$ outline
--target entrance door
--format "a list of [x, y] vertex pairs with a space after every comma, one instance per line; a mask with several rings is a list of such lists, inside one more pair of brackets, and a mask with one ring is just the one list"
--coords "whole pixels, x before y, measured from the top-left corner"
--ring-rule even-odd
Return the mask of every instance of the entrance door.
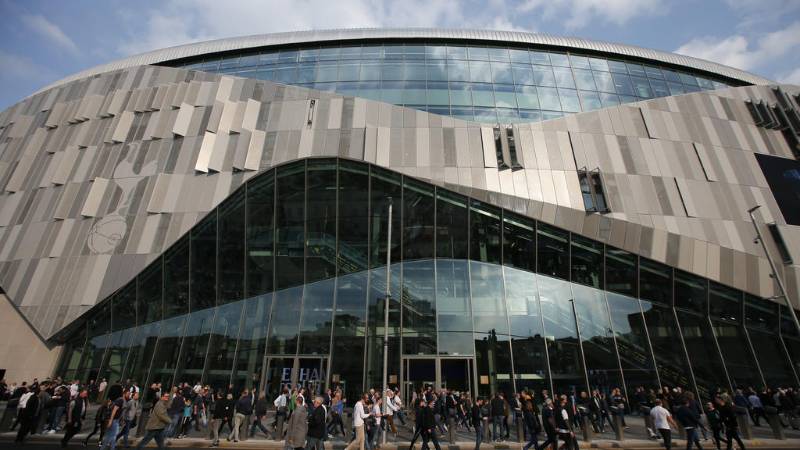
[[409, 410], [413, 410], [412, 404], [415, 397], [414, 393], [420, 393], [429, 386], [434, 388], [437, 384], [436, 373], [436, 364], [437, 360], [434, 358], [414, 358], [412, 359], [403, 359], [402, 363], [403, 367], [402, 373], [404, 382], [403, 401]]
[[473, 365], [471, 359], [440, 359], [440, 378], [439, 385], [444, 388], [453, 391], [472, 394], [473, 378]]
[[419, 393], [430, 386], [436, 390], [443, 388], [458, 392], [474, 394], [475, 379], [474, 362], [473, 358], [404, 358], [402, 362], [403, 368], [402, 374], [403, 378], [403, 401], [411, 408], [414, 392]]

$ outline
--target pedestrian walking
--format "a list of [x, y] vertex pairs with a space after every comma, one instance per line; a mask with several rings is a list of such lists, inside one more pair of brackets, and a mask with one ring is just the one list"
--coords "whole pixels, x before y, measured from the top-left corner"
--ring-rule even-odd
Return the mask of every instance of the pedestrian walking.
[[255, 403], [254, 408], [254, 418], [250, 430], [250, 438], [255, 437], [256, 431], [258, 428], [263, 432], [266, 438], [273, 439], [267, 428], [264, 426], [263, 421], [266, 416], [269, 403], [266, 397], [266, 392], [261, 392], [258, 397], [258, 399]]
[[683, 403], [678, 409], [676, 413], [677, 420], [684, 428], [686, 435], [686, 450], [691, 450], [693, 445], [697, 446], [698, 450], [702, 450], [697, 433], [697, 429], [701, 426], [700, 416], [692, 406], [689, 398], [686, 398]]
[[479, 450], [483, 439], [484, 430], [483, 423], [485, 417], [482, 410], [483, 404], [483, 399], [477, 398], [473, 404], [471, 410], [471, 418], [472, 424], [475, 428], [475, 450]]
[[18, 404], [18, 420], [20, 428], [15, 439], [15, 443], [22, 444], [27, 435], [33, 432], [38, 421], [39, 397], [35, 393], [35, 389], [32, 389], [21, 396], [19, 404], [21, 405], [21, 408]]
[[302, 396], [298, 396], [295, 400], [295, 407], [287, 423], [287, 426], [285, 442], [287, 448], [291, 448], [296, 450], [304, 448], [308, 430], [307, 411], [304, 403], [304, 399]]
[[523, 446], [523, 450], [528, 450], [532, 448], [535, 450], [538, 448], [538, 435], [541, 431], [541, 426], [538, 415], [531, 400], [527, 400], [524, 404], [522, 411], [524, 424], [529, 437], [528, 443]]
[[346, 448], [346, 450], [353, 450], [355, 449], [364, 450], [365, 446], [365, 420], [371, 415], [367, 412], [366, 405], [368, 401], [368, 397], [365, 393], [360, 400], [355, 405], [353, 413], [353, 425], [355, 429], [355, 436], [353, 440]]
[[740, 437], [738, 430], [739, 426], [734, 407], [729, 398], [719, 409], [722, 420], [725, 427], [727, 446], [727, 450], [732, 450], [733, 446], [733, 441], [735, 440], [739, 446], [739, 450], [746, 450], [745, 446]]
[[671, 450], [671, 426], [678, 428], [670, 413], [667, 409], [662, 406], [662, 399], [655, 399], [655, 406], [650, 410], [650, 415], [654, 424], [654, 428], [656, 428], [662, 436], [666, 450]]
[[326, 408], [323, 403], [323, 397], [318, 396], [313, 399], [313, 408], [308, 415], [308, 424], [305, 450], [324, 450], [324, 440], [326, 436]]
[[154, 439], [159, 449], [164, 449], [165, 437], [167, 428], [171, 423], [172, 419], [167, 412], [168, 407], [170, 404], [170, 394], [167, 392], [163, 392], [159, 401], [155, 401], [145, 426], [145, 434], [137, 446], [137, 450], [144, 448], [150, 441]]
[[61, 448], [66, 448], [68, 443], [82, 428], [82, 422], [85, 417], [86, 409], [88, 405], [87, 399], [88, 397], [88, 391], [84, 389], [72, 398], [68, 404], [67, 411], [67, 421], [64, 428], [65, 429], [65, 433], [61, 440]]
[[234, 409], [234, 420], [233, 429], [228, 438], [229, 441], [239, 442], [239, 435], [241, 426], [245, 423], [246, 417], [252, 415], [252, 404], [253, 406], [252, 398], [247, 389], [245, 389], [236, 403]]

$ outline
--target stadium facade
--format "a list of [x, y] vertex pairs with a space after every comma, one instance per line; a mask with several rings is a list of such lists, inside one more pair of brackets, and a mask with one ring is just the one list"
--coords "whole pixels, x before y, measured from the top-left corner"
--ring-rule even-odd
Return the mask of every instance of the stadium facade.
[[485, 394], [526, 388], [555, 390], [621, 387], [630, 395], [637, 386], [681, 385], [705, 395], [716, 388], [799, 385], [800, 337], [787, 304], [800, 305], [800, 114], [800, 89], [711, 62], [631, 46], [526, 33], [427, 29], [380, 29], [282, 33], [193, 44], [143, 54], [84, 71], [49, 86], [0, 113], [0, 284], [15, 315], [2, 330], [4, 368], [17, 375], [32, 367], [18, 351], [23, 333], [40, 339], [54, 375], [83, 379], [134, 379], [140, 384], [201, 380], [214, 386], [263, 387], [273, 392], [286, 383], [345, 388], [349, 398], [381, 383], [384, 333], [389, 334], [389, 383], [406, 389], [428, 383]]

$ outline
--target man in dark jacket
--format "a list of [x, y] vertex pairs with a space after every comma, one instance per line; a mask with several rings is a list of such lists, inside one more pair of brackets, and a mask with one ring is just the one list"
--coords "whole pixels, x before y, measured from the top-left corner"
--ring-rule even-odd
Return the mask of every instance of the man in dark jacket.
[[232, 408], [230, 399], [223, 396], [221, 392], [217, 392], [213, 410], [212, 411], [212, 419], [210, 423], [210, 426], [212, 434], [212, 447], [215, 447], [219, 445], [219, 434], [222, 428], [223, 424], [230, 421], [230, 416]]
[[228, 437], [228, 441], [232, 440], [235, 442], [239, 442], [239, 434], [241, 425], [247, 423], [245, 418], [252, 414], [253, 403], [252, 398], [247, 389], [245, 389], [238, 400], [235, 405], [234, 420], [233, 430]]
[[268, 439], [273, 439], [267, 428], [264, 426], [262, 421], [265, 419], [269, 405], [269, 401], [267, 400], [265, 392], [261, 392], [254, 406], [254, 419], [250, 431], [250, 438], [254, 437], [257, 429], [260, 429]]
[[707, 407], [706, 414], [709, 425], [712, 431], [713, 437], [717, 450], [721, 450], [721, 442], [729, 442], [720, 436], [723, 429], [722, 417], [718, 409], [715, 408], [712, 402], [708, 402], [706, 406]]
[[542, 421], [544, 430], [547, 438], [541, 445], [536, 447], [536, 450], [543, 450], [547, 448], [547, 446], [552, 445], [554, 449], [558, 449], [558, 438], [553, 401], [549, 398], [545, 399], [544, 407], [542, 411]]
[[496, 393], [490, 402], [490, 414], [492, 418], [492, 437], [495, 442], [500, 441], [501, 439], [505, 407], [505, 403], [503, 399], [500, 395], [500, 393]]
[[180, 424], [184, 407], [184, 399], [180, 391], [175, 386], [172, 389], [173, 394], [167, 411], [172, 421], [167, 429], [166, 434], [168, 438], [176, 435], [178, 431], [178, 425]]
[[21, 445], [28, 433], [33, 433], [38, 422], [38, 415], [40, 406], [38, 393], [32, 386], [31, 391], [32, 395], [29, 396], [24, 407], [18, 414], [18, 419], [20, 424], [20, 428], [14, 442]]
[[688, 397], [679, 408], [676, 413], [676, 420], [684, 427], [686, 434], [686, 450], [691, 450], [693, 444], [696, 445], [699, 450], [702, 450], [697, 433], [697, 428], [701, 426], [700, 416], [691, 405]]
[[430, 402], [427, 407], [421, 408], [420, 413], [421, 417], [417, 420], [422, 427], [421, 434], [423, 439], [422, 448], [424, 449], [428, 449], [428, 440], [432, 441], [436, 450], [441, 450], [436, 434], [436, 425], [434, 409], [436, 407], [435, 402]]
[[306, 438], [306, 445], [305, 450], [324, 450], [324, 440], [326, 432], [326, 409], [323, 403], [323, 398], [318, 396], [313, 399], [313, 409], [308, 416], [308, 426]]
[[84, 419], [87, 405], [88, 391], [83, 389], [77, 397], [73, 398], [68, 404], [67, 411], [67, 421], [65, 427], [65, 433], [61, 441], [61, 447], [66, 449], [69, 440], [77, 434], [82, 429], [82, 420]]
[[475, 443], [475, 450], [479, 450], [484, 435], [483, 422], [484, 416], [482, 412], [482, 409], [484, 402], [482, 398], [477, 398], [473, 405], [471, 409], [471, 418], [472, 424], [475, 428], [475, 434], [476, 438]]
[[731, 403], [726, 403], [719, 408], [719, 409], [722, 420], [725, 426], [727, 443], [727, 450], [732, 450], [734, 440], [738, 443], [740, 450], [746, 450], [744, 444], [741, 439], [738, 432], [738, 422], [734, 408]]

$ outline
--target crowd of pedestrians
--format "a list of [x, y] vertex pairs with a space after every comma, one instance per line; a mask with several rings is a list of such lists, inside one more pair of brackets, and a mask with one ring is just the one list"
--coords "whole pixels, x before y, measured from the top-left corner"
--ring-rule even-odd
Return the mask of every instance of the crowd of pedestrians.
[[712, 440], [717, 449], [746, 449], [739, 433], [739, 420], [743, 411], [757, 427], [766, 421], [766, 407], [777, 408], [784, 426], [797, 427], [798, 392], [792, 389], [748, 389], [709, 394], [711, 400], [704, 404], [692, 393], [678, 387], [657, 389], [637, 388], [627, 397], [620, 388], [588, 391], [571, 391], [550, 396], [549, 391], [498, 392], [488, 397], [473, 396], [469, 393], [426, 386], [408, 395], [409, 406], [404, 405], [399, 390], [369, 390], [349, 406], [342, 390], [308, 392], [306, 388], [285, 386], [275, 395], [227, 386], [215, 389], [207, 385], [182, 383], [170, 387], [155, 383], [142, 389], [132, 380], [111, 385], [104, 380], [83, 384], [78, 380], [68, 381], [57, 379], [10, 385], [0, 381], [0, 397], [17, 411], [11, 430], [17, 430], [16, 443], [23, 443], [27, 435], [63, 433], [60, 446], [66, 447], [79, 432], [87, 433], [81, 442], [83, 446], [96, 445], [103, 449], [130, 446], [132, 434], [138, 432], [141, 437], [136, 448], [143, 448], [153, 441], [158, 448], [165, 448], [170, 439], [179, 439], [191, 435], [208, 437], [213, 448], [223, 439], [233, 442], [260, 435], [267, 439], [282, 441], [287, 449], [323, 450], [325, 441], [339, 437], [348, 443], [347, 450], [376, 450], [387, 436], [397, 441], [398, 426], [407, 427], [411, 434], [410, 449], [420, 440], [423, 449], [441, 449], [439, 439], [445, 437], [452, 442], [456, 433], [474, 433], [476, 450], [485, 442], [503, 442], [513, 435], [524, 442], [523, 450], [576, 450], [581, 427], [590, 427], [595, 434], [616, 431], [617, 426], [626, 428], [626, 414], [644, 415], [651, 438], [660, 439], [667, 450], [671, 450], [673, 430], [680, 429], [685, 433], [687, 449], [702, 448], [701, 440]]

